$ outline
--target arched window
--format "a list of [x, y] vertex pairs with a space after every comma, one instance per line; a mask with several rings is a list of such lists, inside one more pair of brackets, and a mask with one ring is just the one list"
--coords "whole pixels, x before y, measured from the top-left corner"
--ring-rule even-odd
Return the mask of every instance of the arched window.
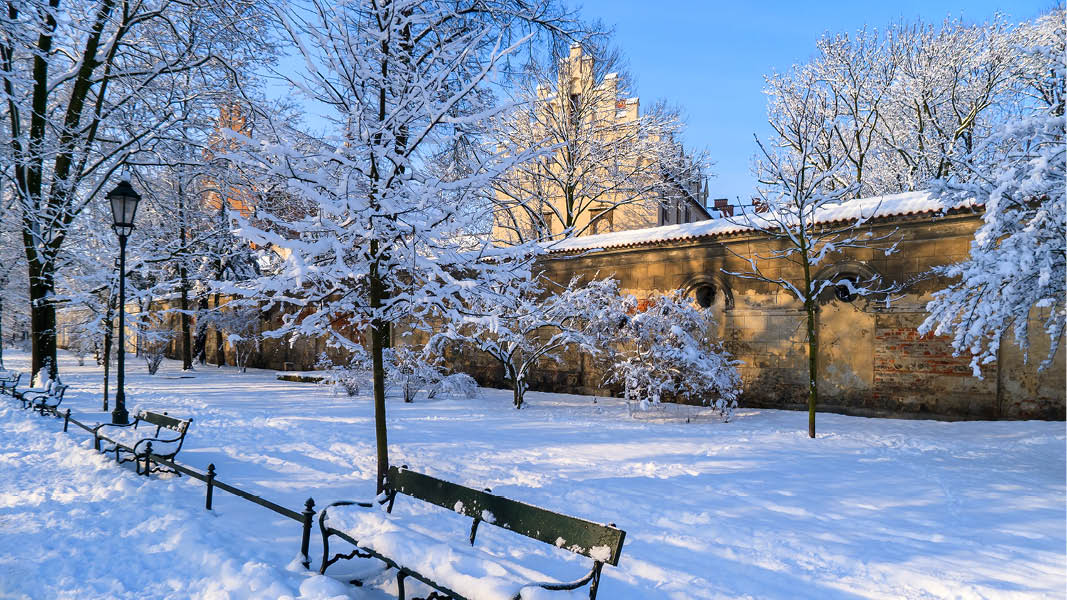
[[695, 288], [693, 292], [693, 297], [697, 305], [705, 309], [710, 308], [713, 304], [715, 300], [715, 295], [716, 291], [714, 286], [710, 284], [702, 284]]
[[703, 273], [689, 278], [680, 286], [693, 303], [702, 308], [720, 311], [728, 311], [733, 309], [734, 301], [729, 284], [720, 277], [714, 274]]
[[[839, 278], [834, 285], [834, 294], [837, 299], [846, 303], [850, 303], [857, 299], [859, 294], [855, 292], [857, 281], [855, 276], [850, 275]], [[843, 283], [847, 281], [849, 283]]]

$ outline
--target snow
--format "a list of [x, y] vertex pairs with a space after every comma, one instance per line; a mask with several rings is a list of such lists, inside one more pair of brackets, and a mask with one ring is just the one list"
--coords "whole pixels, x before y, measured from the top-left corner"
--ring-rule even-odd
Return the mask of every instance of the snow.
[[[330, 509], [327, 521], [329, 526], [347, 532], [360, 542], [362, 547], [374, 550], [393, 559], [417, 572], [427, 574], [435, 581], [465, 596], [487, 600], [511, 600], [519, 593], [524, 600], [542, 597], [541, 591], [530, 588], [529, 583], [552, 580], [550, 576], [525, 567], [508, 558], [492, 554], [482, 545], [469, 546], [463, 536], [447, 540], [428, 535], [408, 525], [410, 518], [389, 514], [381, 510], [347, 506]], [[588, 598], [588, 591], [580, 591], [569, 594], [555, 594], [549, 597], [559, 600]]]
[[0, 402], [0, 598], [204, 598], [235, 599], [288, 598], [345, 598], [343, 586], [331, 579], [286, 570], [284, 563], [255, 547], [224, 512], [211, 513], [195, 509], [203, 503], [202, 491], [185, 480], [148, 480], [116, 467], [110, 459], [88, 448], [84, 437], [57, 433], [56, 421], [35, 418], [11, 400]]
[[[717, 236], [738, 233], [752, 229], [747, 219], [760, 219], [758, 215], [739, 215], [732, 218], [721, 218], [690, 223], [616, 232], [571, 238], [544, 244], [548, 252], [556, 253], [614, 248]], [[946, 208], [954, 210], [975, 206], [974, 200], [964, 200], [947, 207], [925, 191], [919, 191], [851, 200], [820, 210], [816, 216], [816, 222], [822, 223], [936, 212]]]
[[[821, 413], [818, 439], [806, 438], [806, 412], [740, 409], [724, 424], [709, 409], [682, 407], [631, 418], [622, 399], [528, 392], [526, 409], [511, 409], [511, 391], [483, 389], [477, 398], [403, 402], [396, 393], [388, 399], [391, 461], [431, 475], [588, 520], [615, 523], [628, 534], [618, 567], [604, 567], [601, 599], [813, 598], [1064, 598], [1067, 587], [1067, 436], [1062, 422], [947, 422], [871, 419]], [[0, 597], [216, 598], [349, 598], [379, 600], [395, 595], [395, 576], [369, 560], [338, 563], [324, 577], [287, 569], [298, 564], [299, 524], [216, 489], [213, 512], [203, 511], [203, 482], [168, 476], [142, 478], [92, 452], [90, 436], [79, 430], [61, 434], [61, 421], [10, 408], [12, 400], [0, 401]], [[374, 496], [374, 441], [371, 400], [334, 394], [328, 386], [277, 381], [273, 371], [204, 368], [182, 375], [179, 363], [166, 360], [154, 378], [131, 359], [126, 391], [131, 413], [143, 408], [195, 419], [179, 459], [200, 471], [214, 462], [220, 480], [298, 511], [310, 495], [319, 508], [339, 499], [360, 500]], [[446, 551], [492, 557], [500, 564], [557, 581], [574, 579], [589, 570], [590, 560], [482, 523], [474, 550], [465, 545], [472, 519], [401, 496], [390, 520]], [[64, 354], [60, 373], [71, 388], [63, 405], [88, 422], [100, 421], [100, 375], [95, 366], [78, 367]], [[3, 358], [8, 368], [25, 370], [29, 356], [8, 351]], [[318, 568], [321, 552], [316, 531], [311, 548], [312, 568]], [[409, 579], [409, 596], [425, 596], [428, 590]], [[340, 583], [353, 575], [366, 578], [362, 589]], [[490, 568], [483, 560], [464, 567]], [[422, 538], [398, 536], [396, 544]]]

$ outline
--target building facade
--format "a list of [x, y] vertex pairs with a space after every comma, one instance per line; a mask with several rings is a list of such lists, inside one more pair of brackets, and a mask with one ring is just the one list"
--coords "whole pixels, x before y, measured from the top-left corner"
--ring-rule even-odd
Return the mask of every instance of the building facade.
[[566, 57], [561, 57], [555, 86], [540, 85], [530, 106], [520, 110], [501, 123], [497, 133], [501, 151], [517, 154], [539, 146], [553, 147], [549, 152], [514, 166], [495, 187], [494, 237], [506, 243], [547, 239], [568, 235], [580, 236], [698, 221], [708, 219], [706, 180], [696, 164], [672, 138], [672, 121], [660, 115], [641, 115], [639, 98], [626, 96], [615, 72], [597, 76], [595, 60], [575, 43]]

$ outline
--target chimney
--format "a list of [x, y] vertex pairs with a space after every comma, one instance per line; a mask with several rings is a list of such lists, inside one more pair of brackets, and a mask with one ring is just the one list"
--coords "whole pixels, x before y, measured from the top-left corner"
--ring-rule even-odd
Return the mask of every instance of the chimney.
[[755, 213], [763, 213], [768, 211], [769, 209], [768, 205], [763, 202], [760, 197], [752, 197], [752, 205]]
[[729, 200], [726, 198], [715, 198], [713, 208], [717, 211], [724, 217], [732, 217], [734, 213], [733, 206], [729, 205]]

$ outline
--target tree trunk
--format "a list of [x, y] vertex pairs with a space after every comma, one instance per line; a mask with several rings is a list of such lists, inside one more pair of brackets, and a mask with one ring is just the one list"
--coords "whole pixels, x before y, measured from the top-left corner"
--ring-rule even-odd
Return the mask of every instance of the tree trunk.
[[105, 412], [109, 411], [109, 384], [110, 358], [112, 349], [114, 325], [111, 310], [111, 299], [109, 294], [108, 305], [108, 313], [104, 323], [106, 328], [104, 342], [104, 375], [103, 398], [103, 406], [102, 410]]
[[816, 314], [817, 309], [814, 298], [805, 303], [806, 305], [809, 365], [808, 422], [809, 438], [815, 438], [815, 419], [818, 394], [817, 384], [818, 376], [818, 344]]
[[184, 372], [192, 369], [191, 325], [190, 321], [188, 292], [189, 288], [188, 272], [186, 261], [187, 230], [183, 188], [179, 185], [178, 193], [179, 197], [180, 242], [181, 248], [179, 259], [181, 326], [180, 341], [181, 345], [182, 367]]
[[50, 366], [45, 378], [54, 378], [58, 373], [57, 357], [56, 320], [55, 308], [51, 301], [54, 292], [53, 275], [50, 266], [31, 260], [28, 266], [30, 283], [29, 287], [31, 310], [32, 353], [31, 382], [46, 364]]
[[511, 363], [505, 363], [505, 368], [506, 378], [511, 380], [513, 388], [513, 405], [517, 410], [522, 408], [524, 400], [525, 386], [525, 381], [520, 379], [518, 375], [517, 370]]
[[181, 272], [181, 280], [180, 300], [181, 316], [181, 343], [182, 367], [184, 372], [192, 369], [191, 327], [189, 311], [188, 292], [188, 283], [186, 270], [183, 265]]
[[4, 346], [3, 337], [2, 323], [3, 315], [3, 298], [2, 293], [5, 286], [6, 288], [6, 282], [0, 282], [0, 370], [4, 370], [3, 359], [3, 344]]
[[207, 360], [207, 353], [206, 349], [207, 337], [207, 328], [204, 322], [204, 315], [206, 315], [209, 308], [209, 302], [206, 295], [202, 295], [198, 301], [198, 314], [197, 321], [195, 325], [195, 335], [193, 347], [193, 354], [197, 362], [201, 365], [205, 365]]
[[513, 402], [514, 406], [517, 410], [522, 408], [523, 403], [524, 399], [524, 394], [521, 388], [520, 384], [516, 383], [513, 386]]
[[[221, 329], [216, 323], [215, 330], [215, 336], [216, 350], [215, 354], [216, 364], [220, 368], [226, 364], [224, 343], [223, 334]], [[220, 309], [219, 306], [221, 298], [217, 292], [214, 296], [215, 309], [217, 313]]]
[[[371, 350], [377, 465], [377, 493], [384, 492], [389, 464], [386, 419], [384, 350], [388, 326], [378, 318], [373, 318], [371, 324]], [[380, 276], [377, 263], [372, 263], [369, 274], [369, 297], [371, 309], [376, 312], [381, 308], [384, 297], [383, 283]], [[371, 255], [376, 257], [378, 249], [378, 241], [371, 240]]]

